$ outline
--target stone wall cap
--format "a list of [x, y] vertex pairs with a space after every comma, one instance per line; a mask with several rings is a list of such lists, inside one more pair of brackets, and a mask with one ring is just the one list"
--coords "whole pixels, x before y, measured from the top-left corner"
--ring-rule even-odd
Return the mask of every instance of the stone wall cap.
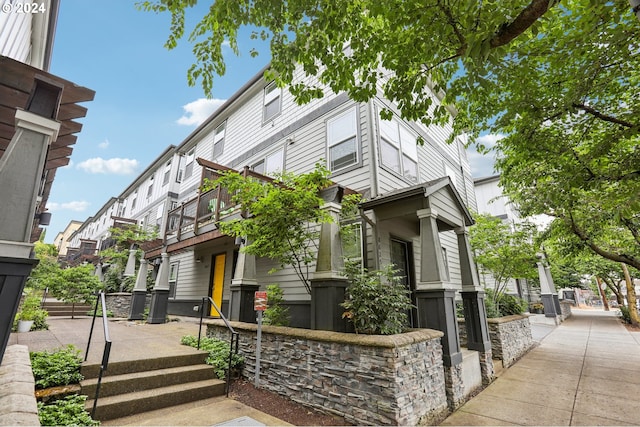
[[529, 316], [524, 314], [520, 314], [522, 315], [513, 315], [496, 318], [488, 318], [486, 322], [496, 324], [506, 323], [523, 319], [528, 319]]
[[[262, 325], [262, 334], [275, 334], [326, 342], [335, 342], [343, 344], [350, 344], [362, 346], [392, 348], [400, 347], [441, 338], [444, 334], [443, 332], [430, 329], [411, 329], [407, 332], [393, 335], [372, 335], [327, 331], [278, 326]], [[257, 324], [231, 321], [231, 326], [238, 331], [257, 331]], [[206, 324], [222, 327], [226, 327], [224, 323], [221, 319], [209, 319], [202, 322]]]

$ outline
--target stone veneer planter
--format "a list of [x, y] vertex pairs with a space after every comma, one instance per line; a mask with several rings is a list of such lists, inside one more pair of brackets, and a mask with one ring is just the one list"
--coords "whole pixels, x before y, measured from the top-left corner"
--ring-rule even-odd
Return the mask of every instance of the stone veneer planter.
[[530, 322], [528, 316], [524, 315], [512, 315], [499, 318], [493, 318], [487, 319], [488, 322], [493, 354], [496, 358], [501, 359], [504, 367], [508, 367], [530, 350], [534, 345], [531, 332]]
[[105, 301], [107, 309], [112, 312], [115, 318], [128, 318], [130, 314], [131, 300], [131, 293], [123, 292], [116, 293], [111, 293], [105, 294]]
[[[348, 421], [360, 425], [401, 425], [432, 424], [442, 419], [448, 413], [440, 338], [444, 335], [438, 331], [426, 329], [413, 330], [407, 333], [388, 336], [374, 336], [263, 325], [261, 346], [260, 387], [279, 393], [305, 405], [342, 416]], [[257, 325], [238, 322], [230, 322], [239, 334], [240, 352], [246, 357], [242, 375], [248, 378], [255, 378], [255, 349]], [[207, 336], [222, 339], [228, 342], [230, 334], [221, 320], [208, 320], [207, 325]]]
[[[497, 318], [487, 318], [492, 348], [492, 357], [496, 359], [502, 360], [503, 366], [507, 367], [511, 365], [530, 350], [534, 345], [531, 332], [530, 322], [527, 315], [513, 315]], [[460, 342], [462, 347], [466, 346], [466, 335], [465, 322], [463, 318], [458, 318]]]

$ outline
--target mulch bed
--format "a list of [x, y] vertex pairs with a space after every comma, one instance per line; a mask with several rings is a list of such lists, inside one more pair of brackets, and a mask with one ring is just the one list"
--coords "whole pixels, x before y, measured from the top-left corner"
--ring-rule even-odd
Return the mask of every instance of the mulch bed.
[[256, 388], [254, 384], [244, 379], [235, 379], [230, 386], [230, 397], [244, 404], [284, 421], [297, 426], [333, 426], [352, 425], [343, 418], [330, 414], [326, 414], [293, 401], [288, 398], [273, 392], [263, 389]]

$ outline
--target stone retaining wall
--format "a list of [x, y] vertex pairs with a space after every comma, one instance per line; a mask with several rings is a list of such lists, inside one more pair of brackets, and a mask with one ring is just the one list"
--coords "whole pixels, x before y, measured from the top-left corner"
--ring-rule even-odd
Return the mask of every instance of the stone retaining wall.
[[[112, 312], [115, 318], [129, 318], [131, 310], [132, 293], [123, 292], [121, 293], [111, 293], [105, 294], [105, 302], [108, 310]], [[151, 298], [151, 294], [146, 294], [146, 300], [145, 307], [149, 307]]]
[[[448, 412], [440, 338], [443, 334], [438, 331], [422, 329], [391, 336], [373, 336], [263, 325], [261, 345], [260, 386], [286, 396], [305, 405], [342, 416], [348, 421], [358, 425], [401, 425], [432, 424], [442, 419]], [[230, 322], [240, 335], [240, 352], [245, 356], [244, 377], [255, 379], [255, 352], [257, 324]], [[228, 341], [230, 333], [220, 320], [207, 321], [207, 335]]]
[[569, 318], [572, 314], [571, 308], [573, 304], [571, 302], [567, 301], [560, 301], [562, 320]]
[[0, 426], [24, 425], [29, 426], [40, 426], [36, 400], [34, 393], [35, 385], [29, 354], [28, 347], [23, 345], [7, 346], [0, 370]]
[[498, 318], [492, 318], [488, 319], [489, 330], [492, 346], [492, 352], [494, 357], [501, 359], [505, 368], [511, 365], [533, 347], [533, 342], [529, 318], [523, 315], [514, 315]]
[[[491, 318], [487, 319], [489, 327], [489, 333], [492, 345], [492, 357], [496, 359], [502, 360], [504, 367], [508, 367], [519, 358], [530, 350], [533, 345], [530, 323], [528, 317], [523, 315], [514, 315], [498, 318]], [[465, 326], [465, 322], [463, 318], [458, 318], [460, 346], [466, 347], [467, 334]]]

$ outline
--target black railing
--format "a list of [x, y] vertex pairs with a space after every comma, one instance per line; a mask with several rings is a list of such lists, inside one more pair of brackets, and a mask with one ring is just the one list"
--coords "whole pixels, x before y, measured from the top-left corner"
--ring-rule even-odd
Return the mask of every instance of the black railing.
[[98, 378], [91, 416], [94, 418], [100, 391], [101, 383], [103, 375], [103, 372], [107, 370], [109, 360], [111, 345], [107, 316], [107, 312], [104, 292], [100, 292], [97, 294], [98, 298], [96, 300], [88, 343], [84, 360], [87, 361], [90, 346], [98, 307], [98, 303], [100, 303], [102, 312], [104, 335], [105, 344]]
[[207, 301], [209, 302], [214, 309], [218, 312], [219, 316], [225, 324], [231, 335], [229, 356], [227, 373], [226, 376], [225, 393], [228, 398], [229, 392], [232, 368], [232, 359], [233, 355], [238, 353], [239, 334], [233, 328], [220, 309], [215, 303], [211, 297], [203, 297], [200, 309], [200, 318], [197, 348], [200, 349], [201, 336], [204, 314], [204, 308]]
[[44, 291], [43, 289], [43, 294], [41, 300], [40, 307], [41, 309], [45, 307], [44, 306], [46, 302], [48, 294], [48, 287], [45, 287]]

